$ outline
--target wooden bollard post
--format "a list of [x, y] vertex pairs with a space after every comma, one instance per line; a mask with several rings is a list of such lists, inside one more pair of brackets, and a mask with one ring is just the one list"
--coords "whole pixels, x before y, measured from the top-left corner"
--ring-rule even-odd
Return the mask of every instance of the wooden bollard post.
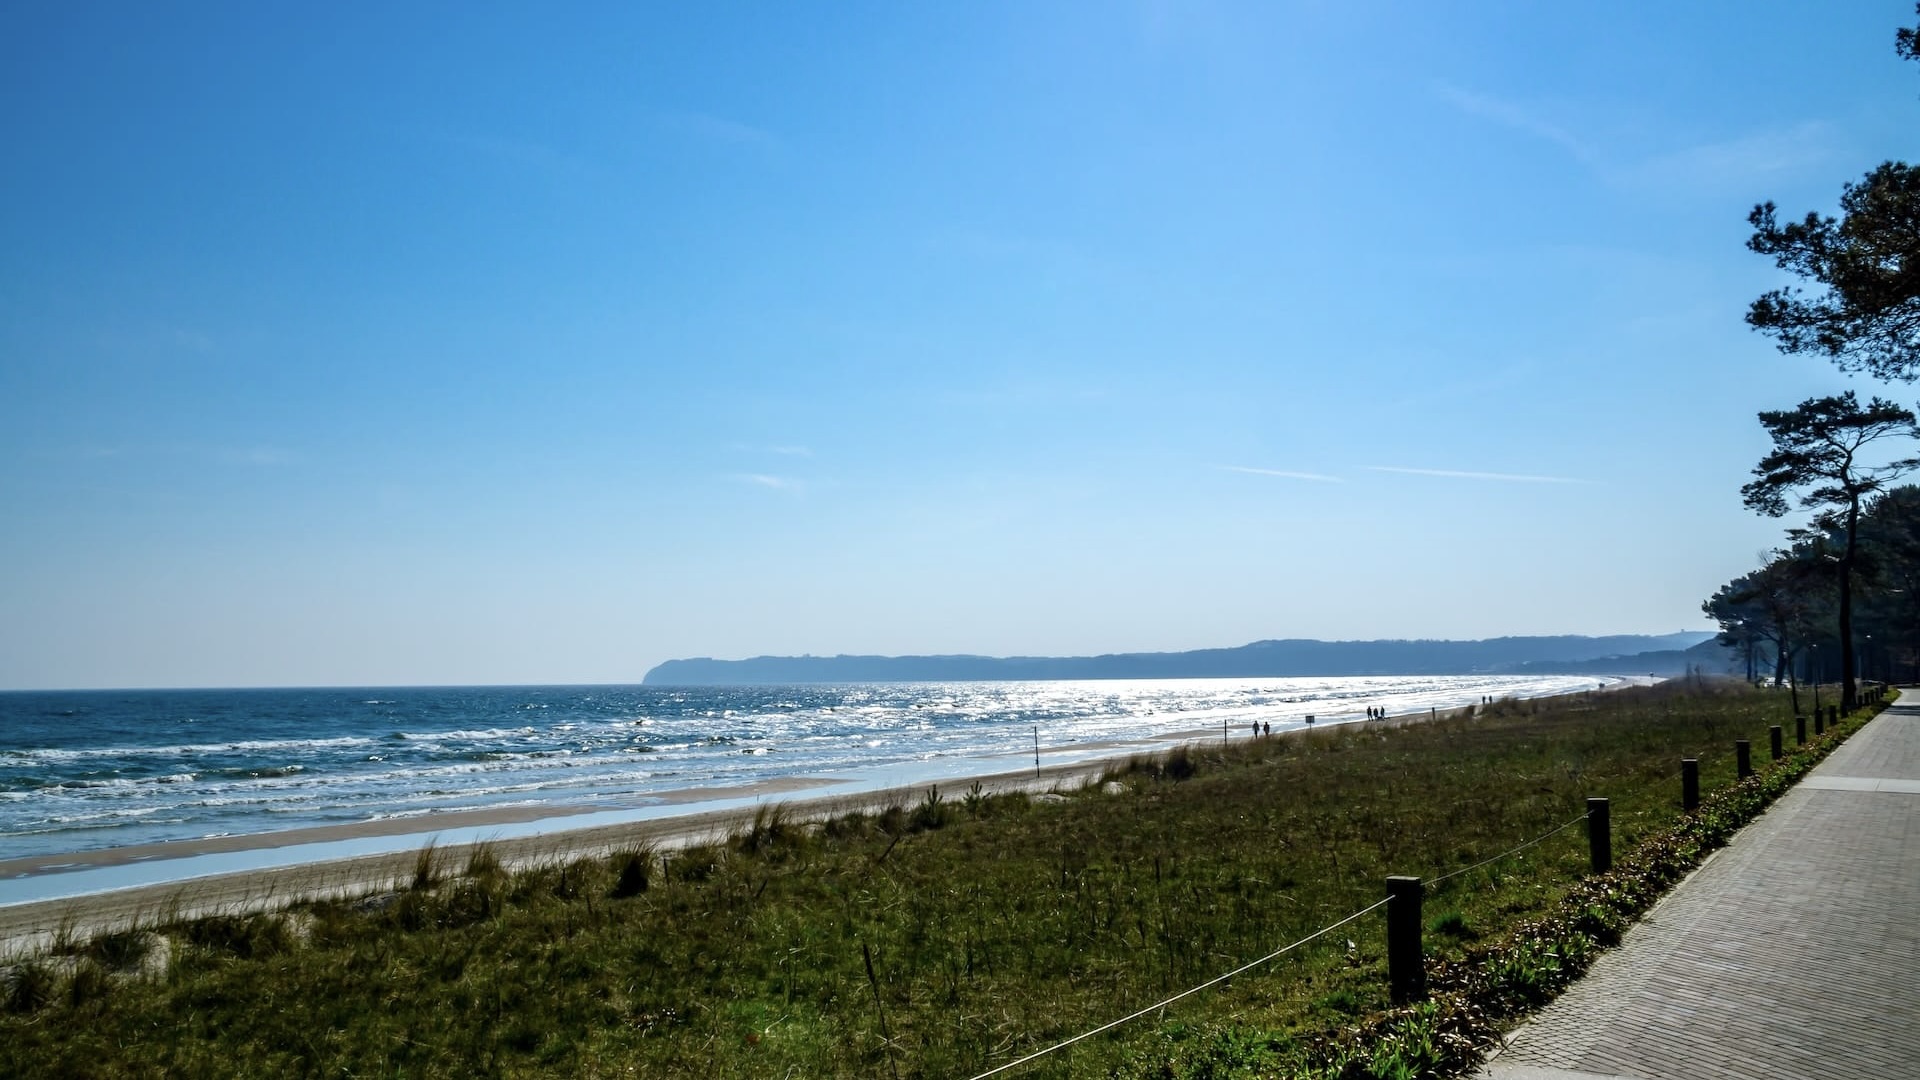
[[1814, 732], [1816, 737], [1823, 735], [1825, 730], [1825, 712], [1817, 708], [1814, 713]]
[[1743, 780], [1750, 778], [1754, 773], [1751, 765], [1750, 744], [1749, 740], [1735, 740], [1737, 773], [1738, 779]]
[[1587, 824], [1590, 852], [1591, 868], [1593, 873], [1603, 873], [1611, 868], [1612, 860], [1609, 799], [1604, 798], [1587, 798]]
[[1698, 760], [1694, 758], [1682, 759], [1682, 802], [1684, 811], [1691, 812], [1697, 810], [1699, 802]]
[[1771, 759], [1775, 761], [1781, 760], [1783, 756], [1783, 731], [1781, 725], [1774, 725], [1769, 728]]
[[1803, 715], [1798, 715], [1795, 717], [1796, 727], [1796, 735], [1797, 745], [1805, 746], [1807, 739], [1807, 718]]
[[1388, 960], [1392, 1004], [1403, 1005], [1425, 999], [1426, 992], [1421, 939], [1423, 890], [1422, 879], [1414, 876], [1389, 876], [1386, 880], [1389, 896], [1387, 911]]
[[1828, 705], [1828, 727], [1837, 727], [1839, 720], [1839, 707], [1836, 705]]

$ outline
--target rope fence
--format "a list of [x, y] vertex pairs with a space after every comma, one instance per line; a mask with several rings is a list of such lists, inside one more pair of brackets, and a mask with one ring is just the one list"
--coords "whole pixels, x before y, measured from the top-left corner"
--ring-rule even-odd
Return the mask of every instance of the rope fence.
[[[1397, 894], [1391, 893], [1377, 901], [1268, 954], [1132, 1013], [971, 1077], [970, 1080], [983, 1080], [998, 1075], [1167, 1007], [1195, 994], [1228, 981], [1237, 976], [1278, 958], [1394, 902]], [[1589, 811], [1558, 825], [1547, 832], [1500, 853], [1432, 880], [1431, 885], [1438, 885], [1450, 879], [1513, 856], [1589, 819]], [[1389, 879], [1389, 886], [1396, 880], [1406, 879]]]
[[1133, 1013], [977, 1075], [970, 1080], [982, 1080], [1014, 1068], [1168, 1006], [1194, 994], [1223, 982], [1302, 946], [1334, 930], [1344, 926], [1386, 905], [1391, 898], [1384, 897], [1374, 903], [1269, 954]]
[[1437, 877], [1428, 882], [1429, 887], [1437, 886], [1453, 878], [1502, 860], [1541, 843], [1559, 833], [1587, 821], [1589, 816], [1584, 810], [1581, 814], [1557, 826], [1546, 833], [1484, 860]]
[[[1426, 891], [1455, 878], [1519, 854], [1583, 822], [1587, 824], [1592, 872], [1603, 873], [1612, 866], [1612, 843], [1609, 799], [1588, 797], [1585, 812], [1500, 853], [1423, 882], [1419, 877], [1388, 876], [1388, 896], [1273, 952], [1132, 1013], [979, 1074], [970, 1080], [986, 1080], [1166, 1007], [1280, 957], [1383, 907], [1387, 907], [1388, 966], [1394, 1004], [1398, 1005], [1425, 997], [1424, 955], [1421, 944], [1422, 901]], [[1681, 808], [1687, 814], [1699, 807], [1697, 758], [1681, 759]], [[1748, 742], [1741, 740], [1735, 743], [1738, 776], [1743, 781], [1753, 775]], [[1782, 727], [1774, 726], [1769, 731], [1771, 756], [1777, 763], [1784, 755]], [[1869, 705], [1884, 700], [1882, 687], [1861, 694], [1854, 704]], [[1800, 745], [1806, 744], [1806, 716], [1796, 716], [1796, 737]], [[1814, 712], [1816, 736], [1824, 734], [1821, 714]], [[1834, 705], [1827, 721], [1837, 726], [1840, 708]]]

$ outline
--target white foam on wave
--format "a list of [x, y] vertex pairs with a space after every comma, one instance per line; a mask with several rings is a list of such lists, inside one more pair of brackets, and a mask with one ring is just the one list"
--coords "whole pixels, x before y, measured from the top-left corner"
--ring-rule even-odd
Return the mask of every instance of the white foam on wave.
[[458, 729], [436, 732], [395, 732], [394, 737], [400, 740], [412, 742], [432, 741], [437, 742], [457, 741], [482, 742], [503, 740], [515, 736], [527, 737], [540, 734], [544, 729], [529, 726], [511, 728], [471, 729]]
[[287, 754], [332, 750], [376, 744], [378, 740], [362, 736], [345, 736], [336, 738], [285, 740], [244, 740], [221, 743], [150, 745], [122, 745], [82, 748], [31, 748], [4, 751], [6, 757], [30, 761], [54, 763], [115, 758], [174, 757], [190, 758], [229, 754]]

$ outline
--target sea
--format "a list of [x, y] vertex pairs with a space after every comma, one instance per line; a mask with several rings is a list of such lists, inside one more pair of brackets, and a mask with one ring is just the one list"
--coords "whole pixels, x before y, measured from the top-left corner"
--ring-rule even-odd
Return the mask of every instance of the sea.
[[714, 688], [603, 686], [41, 691], [0, 693], [0, 861], [400, 818], [418, 821], [417, 834], [431, 834], [453, 811], [517, 809], [524, 818], [552, 817], [548, 829], [626, 814], [635, 819], [741, 803], [735, 792], [769, 781], [812, 781], [811, 793], [869, 790], [1019, 770], [1168, 745], [1172, 736], [1246, 738], [1256, 722], [1278, 733], [1307, 725], [1361, 721], [1372, 708], [1396, 715], [1450, 709], [1493, 697], [1530, 697], [1596, 689], [1614, 680], [1592, 677], [1443, 676], [884, 684]]

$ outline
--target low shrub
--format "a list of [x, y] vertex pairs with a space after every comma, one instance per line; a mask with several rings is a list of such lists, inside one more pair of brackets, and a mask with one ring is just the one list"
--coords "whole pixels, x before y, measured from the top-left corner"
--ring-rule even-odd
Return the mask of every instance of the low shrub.
[[648, 847], [626, 849], [615, 853], [610, 859], [615, 879], [610, 895], [615, 898], [631, 898], [647, 891], [651, 880], [656, 853]]

